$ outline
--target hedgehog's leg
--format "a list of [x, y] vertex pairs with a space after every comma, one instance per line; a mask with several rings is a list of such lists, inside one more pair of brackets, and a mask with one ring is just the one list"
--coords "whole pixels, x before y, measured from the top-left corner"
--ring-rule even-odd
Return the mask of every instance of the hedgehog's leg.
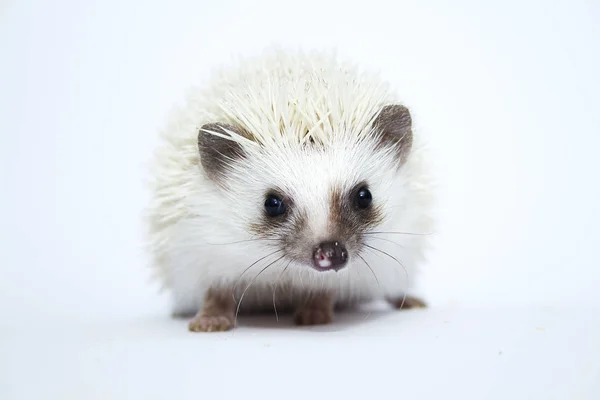
[[211, 332], [226, 331], [232, 329], [234, 325], [235, 301], [228, 290], [219, 290], [209, 289], [205, 296], [202, 308], [198, 312], [194, 318], [189, 322], [189, 330], [195, 332]]
[[320, 293], [316, 294], [312, 294], [302, 305], [297, 308], [294, 318], [295, 323], [299, 325], [316, 325], [327, 324], [333, 321], [335, 297], [333, 293]]
[[427, 304], [421, 299], [417, 297], [406, 295], [408, 296], [392, 297], [386, 297], [386, 300], [395, 308], [400, 310], [404, 309], [425, 308], [427, 307]]

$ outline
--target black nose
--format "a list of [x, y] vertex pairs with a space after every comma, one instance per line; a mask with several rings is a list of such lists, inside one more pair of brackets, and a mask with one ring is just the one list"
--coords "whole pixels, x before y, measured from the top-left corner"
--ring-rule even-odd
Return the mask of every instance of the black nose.
[[313, 259], [315, 267], [319, 270], [339, 270], [346, 264], [348, 257], [348, 253], [345, 247], [340, 243], [336, 241], [330, 242], [323, 242], [314, 250]]

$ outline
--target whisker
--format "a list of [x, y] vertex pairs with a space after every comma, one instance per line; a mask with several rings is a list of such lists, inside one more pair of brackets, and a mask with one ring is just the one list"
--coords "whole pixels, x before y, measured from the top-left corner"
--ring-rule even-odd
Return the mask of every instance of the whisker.
[[322, 293], [324, 292], [325, 284], [325, 278], [326, 280], [325, 276], [322, 276], [321, 279], [321, 287], [319, 292], [317, 293]]
[[276, 306], [275, 295], [276, 297], [276, 291], [278, 287], [278, 283], [281, 277], [285, 272], [291, 264], [292, 260], [290, 260], [286, 266], [278, 276], [275, 282], [273, 292], [273, 304], [277, 322], [279, 322], [277, 309]]
[[179, 251], [183, 249], [189, 248], [196, 249], [199, 244], [213, 246], [234, 244], [246, 242], [256, 242], [267, 241], [271, 240], [275, 241], [275, 239], [264, 239], [260, 238], [254, 239], [243, 240], [226, 243], [215, 243], [205, 242], [193, 237], [186, 240], [179, 241], [175, 244], [168, 244], [167, 248], [172, 251]]
[[[395, 257], [384, 251], [374, 247], [367, 244], [363, 245], [371, 249], [379, 252], [389, 257], [398, 263], [403, 269], [405, 273], [407, 284], [409, 280], [409, 276], [407, 271], [403, 264]], [[403, 306], [406, 299], [407, 294], [405, 289], [404, 292], [403, 300], [400, 306], [400, 310]]]
[[369, 269], [374, 277], [378, 285], [378, 287], [381, 291], [381, 287], [380, 282], [371, 266], [369, 264], [360, 254], [357, 254], [357, 255], [365, 264]]
[[298, 274], [300, 281], [301, 285], [303, 290], [305, 290], [304, 281], [303, 283], [302, 274], [302, 269], [300, 268], [298, 268], [299, 276]]
[[212, 245], [227, 245], [243, 243], [247, 242], [262, 241], [278, 241], [279, 239], [259, 238], [256, 238], [252, 239], [242, 240], [224, 243], [210, 243], [206, 242], [207, 244]]
[[373, 236], [372, 239], [375, 239], [385, 241], [396, 245], [402, 248], [405, 248], [405, 246], [403, 246], [400, 244], [394, 241], [387, 239], [379, 237]]
[[283, 250], [277, 250], [273, 252], [268, 254], [263, 257], [260, 258], [254, 262], [241, 273], [236, 280], [232, 290], [232, 295], [234, 302], [238, 302], [237, 301], [235, 297], [235, 294], [239, 281], [241, 278], [250, 268], [266, 258], [275, 254], [282, 251]]
[[401, 311], [402, 309], [404, 304], [407, 296], [406, 291], [405, 289], [404, 293], [405, 292], [403, 296], [403, 299], [399, 308], [400, 308]]
[[351, 271], [350, 267], [348, 267], [346, 273], [348, 277], [347, 282], [347, 294], [348, 298], [352, 297], [350, 295], [351, 291], [352, 293], [351, 288], [351, 277], [350, 275]]
[[363, 233], [364, 235], [381, 234], [395, 234], [406, 235], [425, 236], [431, 235], [434, 233], [422, 233], [402, 232], [395, 232], [391, 231], [389, 232], [377, 231], [373, 231], [371, 232], [367, 232]]
[[[357, 255], [365, 264], [369, 269], [374, 277], [378, 285], [379, 290], [381, 290], [381, 287], [380, 282], [374, 271], [367, 261], [359, 254], [357, 252]], [[366, 316], [364, 320], [367, 320], [370, 316], [372, 312], [371, 309]]]
[[234, 320], [234, 327], [237, 323], [237, 319], [239, 312], [240, 307], [244, 296], [247, 291], [257, 278], [267, 269], [272, 266], [272, 265], [285, 257], [285, 255], [284, 255], [280, 257], [271, 262], [266, 266], [257, 274], [254, 277], [246, 287], [242, 293], [242, 294], [238, 303], [237, 304], [236, 312]]

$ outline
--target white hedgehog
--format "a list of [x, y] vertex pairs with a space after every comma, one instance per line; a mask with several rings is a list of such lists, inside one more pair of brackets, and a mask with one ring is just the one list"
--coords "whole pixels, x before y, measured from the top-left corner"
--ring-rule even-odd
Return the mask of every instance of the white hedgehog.
[[340, 64], [334, 54], [272, 51], [258, 57], [242, 60], [236, 68], [225, 68], [204, 88], [193, 92], [184, 108], [178, 112], [162, 135], [163, 143], [155, 155], [151, 204], [148, 210], [150, 248], [158, 277], [173, 294], [173, 316], [193, 316], [188, 328], [193, 331], [224, 331], [234, 327], [238, 312], [293, 310], [297, 325], [323, 324], [332, 321], [334, 308], [385, 298], [398, 308], [423, 307], [425, 302], [410, 295], [418, 265], [422, 261], [432, 223], [432, 190], [421, 145], [412, 132], [410, 111], [398, 103], [385, 83], [351, 65]]

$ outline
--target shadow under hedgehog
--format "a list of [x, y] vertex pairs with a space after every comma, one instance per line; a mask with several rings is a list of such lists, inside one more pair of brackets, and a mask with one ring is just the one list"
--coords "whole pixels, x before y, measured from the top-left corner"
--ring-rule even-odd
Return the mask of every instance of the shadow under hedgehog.
[[335, 308], [384, 298], [398, 308], [424, 307], [423, 301], [409, 294], [429, 241], [426, 234], [433, 229], [432, 207], [433, 198], [425, 151], [413, 131], [410, 111], [396, 100], [386, 84], [376, 76], [339, 61], [332, 53], [270, 51], [221, 69], [205, 87], [191, 92], [184, 107], [174, 112], [154, 157], [151, 179], [152, 195], [147, 212], [149, 248], [157, 278], [172, 292], [173, 315], [193, 315], [188, 328], [193, 331], [224, 331], [235, 327], [237, 314], [270, 310], [292, 310], [298, 325], [331, 323]]

